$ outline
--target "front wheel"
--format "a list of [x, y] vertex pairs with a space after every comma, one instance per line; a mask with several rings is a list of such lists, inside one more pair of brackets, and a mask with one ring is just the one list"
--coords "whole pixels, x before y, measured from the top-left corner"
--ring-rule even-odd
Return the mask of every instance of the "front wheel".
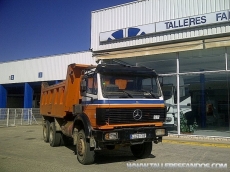
[[149, 157], [150, 153], [151, 155], [152, 147], [152, 142], [144, 142], [143, 144], [131, 145], [130, 148], [132, 153], [136, 158], [140, 159]]
[[86, 165], [94, 163], [94, 161], [95, 155], [94, 150], [90, 150], [90, 146], [89, 142], [86, 141], [86, 139], [85, 134], [83, 130], [80, 130], [78, 133], [76, 148], [77, 155], [78, 161], [82, 164]]

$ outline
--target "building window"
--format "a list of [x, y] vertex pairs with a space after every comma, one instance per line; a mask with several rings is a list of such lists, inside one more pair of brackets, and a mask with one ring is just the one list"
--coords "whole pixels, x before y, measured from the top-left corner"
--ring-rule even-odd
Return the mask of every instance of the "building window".
[[42, 78], [43, 74], [44, 73], [40, 72], [38, 74], [38, 78]]
[[14, 75], [10, 75], [9, 78], [9, 80], [14, 80]]

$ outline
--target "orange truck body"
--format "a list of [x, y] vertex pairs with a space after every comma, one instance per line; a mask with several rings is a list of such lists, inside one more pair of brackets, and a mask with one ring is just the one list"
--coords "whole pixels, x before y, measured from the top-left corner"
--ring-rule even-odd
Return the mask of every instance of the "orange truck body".
[[82, 99], [80, 92], [80, 82], [82, 73], [80, 72], [86, 68], [90, 66], [88, 65], [79, 65], [73, 64], [68, 66], [66, 80], [60, 83], [50, 86], [47, 85], [47, 83], [42, 83], [41, 91], [40, 112], [41, 114], [54, 117], [60, 118], [64, 118], [68, 113], [72, 113], [73, 111], [73, 105], [75, 104], [79, 104], [81, 99]]

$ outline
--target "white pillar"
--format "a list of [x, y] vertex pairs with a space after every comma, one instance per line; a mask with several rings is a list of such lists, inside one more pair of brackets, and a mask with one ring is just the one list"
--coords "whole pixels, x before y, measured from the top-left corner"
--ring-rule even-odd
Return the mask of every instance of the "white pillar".
[[227, 47], [225, 47], [225, 62], [226, 66], [225, 69], [227, 72], [228, 68], [228, 64], [227, 51]]
[[178, 123], [177, 127], [178, 135], [180, 135], [180, 85], [179, 82], [180, 84], [179, 80], [180, 82], [179, 78], [180, 80], [179, 75], [179, 53], [177, 53], [177, 125]]
[[6, 124], [8, 128], [9, 124], [9, 116], [10, 118], [9, 111], [9, 107], [7, 110], [7, 124]]
[[[225, 47], [225, 54], [226, 68], [226, 72], [228, 69], [228, 60], [227, 47]], [[229, 131], [230, 129], [230, 116], [229, 111], [230, 107], [229, 103], [228, 104], [228, 112], [229, 126]], [[227, 88], [229, 88], [229, 73], [227, 71]], [[228, 90], [228, 102], [229, 102], [229, 89]]]

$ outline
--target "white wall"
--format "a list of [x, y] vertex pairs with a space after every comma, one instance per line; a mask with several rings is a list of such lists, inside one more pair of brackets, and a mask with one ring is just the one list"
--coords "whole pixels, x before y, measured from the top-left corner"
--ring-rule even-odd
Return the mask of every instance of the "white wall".
[[[0, 84], [14, 83], [29, 82], [43, 81], [56, 80], [63, 80], [66, 78], [67, 66], [72, 63], [87, 64], [91, 64], [95, 65], [96, 64], [91, 52], [85, 51], [87, 52], [80, 52], [68, 54], [64, 54], [52, 56], [42, 57], [32, 59], [28, 59], [17, 61], [13, 61], [4, 63], [0, 63]], [[39, 78], [38, 75], [39, 72], [42, 72], [42, 78]], [[10, 75], [14, 75], [14, 80], [10, 80]]]
[[187, 39], [188, 38], [198, 38], [202, 36], [212, 36], [210, 35], [229, 33], [230, 29], [229, 22], [217, 25], [208, 25], [200, 27], [194, 27], [191, 29], [176, 30], [169, 32], [160, 32], [157, 34], [153, 34], [149, 36], [132, 38], [124, 40], [119, 40], [107, 43], [100, 43], [99, 38], [99, 34], [102, 32], [114, 31], [120, 29], [124, 29], [130, 27], [145, 25], [160, 22], [164, 25], [164, 21], [183, 18], [191, 16], [201, 15], [226, 10], [230, 10], [230, 0], [144, 0], [142, 1], [136, 1], [129, 3], [116, 6], [95, 11], [92, 12], [91, 27], [91, 48], [95, 51], [105, 50], [110, 49], [127, 47], [131, 46], [142, 45], [152, 43], [161, 43], [166, 41]]

